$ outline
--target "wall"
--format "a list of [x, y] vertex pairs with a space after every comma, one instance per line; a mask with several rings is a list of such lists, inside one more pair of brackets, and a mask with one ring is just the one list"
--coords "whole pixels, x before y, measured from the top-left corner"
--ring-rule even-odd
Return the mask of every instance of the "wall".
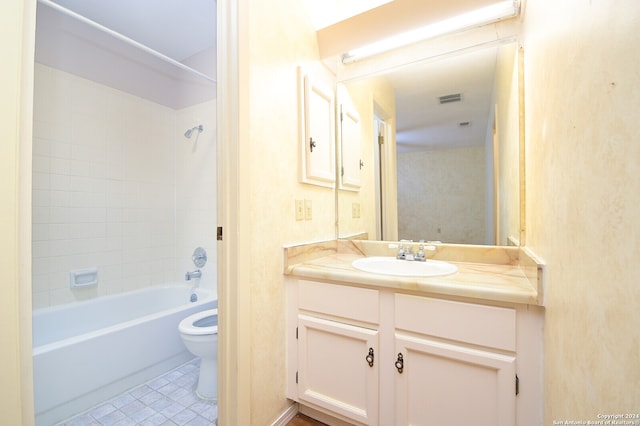
[[[175, 182], [176, 189], [174, 205], [175, 211], [175, 248], [172, 273], [169, 279], [176, 281], [183, 281], [185, 272], [196, 269], [191, 257], [195, 248], [202, 247], [206, 250], [208, 258], [206, 265], [202, 268], [203, 275], [201, 279], [190, 283], [217, 290], [217, 182], [217, 171], [216, 162], [217, 146], [216, 99], [176, 111], [175, 162], [176, 171]], [[198, 135], [195, 131], [189, 140], [183, 136], [184, 131], [202, 123], [204, 131]]]
[[[280, 0], [276, 2], [249, 0], [239, 3], [241, 26], [240, 30], [239, 109], [240, 119], [238, 140], [239, 160], [237, 196], [240, 200], [239, 211], [231, 213], [237, 215], [240, 229], [227, 229], [227, 238], [236, 240], [241, 258], [237, 264], [243, 269], [238, 282], [226, 284], [243, 295], [239, 301], [241, 306], [228, 313], [234, 315], [249, 307], [250, 315], [247, 333], [236, 337], [246, 339], [249, 353], [236, 356], [230, 365], [243, 362], [248, 355], [248, 365], [240, 364], [239, 384], [247, 387], [247, 394], [240, 393], [239, 407], [247, 416], [251, 425], [261, 426], [269, 424], [291, 403], [285, 399], [285, 298], [283, 282], [283, 245], [335, 238], [335, 206], [333, 189], [299, 183], [297, 166], [299, 149], [297, 65], [312, 72], [325, 73], [318, 59], [315, 32], [301, 2], [297, 0]], [[295, 221], [295, 199], [312, 200], [313, 220]], [[245, 383], [245, 367], [250, 369], [249, 383]]]
[[[377, 117], [384, 120], [387, 126], [393, 127], [391, 140], [386, 140], [386, 150], [395, 152], [395, 100], [392, 87], [385, 78], [375, 77], [346, 83], [347, 92], [352, 104], [360, 116], [361, 156], [363, 163], [360, 176], [362, 185], [359, 191], [340, 190], [338, 196], [338, 207], [339, 237], [346, 237], [366, 232], [371, 240], [380, 238], [376, 230], [376, 214], [375, 201], [376, 197], [375, 176], [376, 161], [374, 151], [378, 149], [377, 142], [377, 135], [374, 131], [374, 121]], [[360, 206], [360, 217], [353, 218], [352, 204], [357, 202]], [[389, 159], [389, 167], [395, 174], [395, 156]], [[395, 211], [395, 204], [391, 204], [386, 208], [390, 211]], [[395, 181], [390, 184], [395, 188]]]
[[469, 244], [485, 244], [486, 187], [485, 146], [452, 149], [417, 152], [399, 153], [397, 159], [398, 189], [398, 235], [400, 239], [419, 240], [437, 240], [445, 242]]
[[496, 121], [498, 168], [497, 193], [499, 194], [497, 214], [498, 222], [497, 245], [508, 245], [509, 238], [520, 241], [520, 167], [513, 167], [520, 164], [520, 116], [520, 99], [519, 94], [518, 59], [517, 46], [509, 45], [499, 47], [496, 65], [496, 74], [494, 88], [496, 109], [495, 113]]
[[538, 0], [526, 2], [524, 25], [527, 194], [527, 244], [547, 261], [546, 306], [544, 333], [545, 391], [545, 424], [567, 420], [597, 421], [599, 414], [638, 413], [640, 398], [640, 334], [640, 294], [638, 266], [640, 251], [640, 121], [637, 116], [640, 105], [640, 51], [637, 47], [640, 40], [640, 3], [634, 0], [615, 1]]
[[0, 51], [3, 55], [0, 70], [0, 162], [0, 243], [0, 324], [3, 340], [0, 351], [0, 424], [27, 426], [33, 424], [33, 404], [31, 354], [31, 333], [30, 248], [31, 218], [30, 207], [31, 107], [34, 45], [35, 41], [35, 1], [9, 0], [0, 3]]
[[[183, 281], [183, 273], [194, 268], [189, 257], [197, 245], [215, 247], [215, 167], [205, 165], [215, 161], [215, 101], [178, 111], [52, 68], [36, 64], [34, 108], [33, 195], [33, 307], [37, 308], [169, 282]], [[99, 286], [70, 290], [69, 285], [69, 270], [97, 266], [99, 274]], [[182, 134], [185, 130], [203, 122], [205, 130], [196, 141], [196, 133], [188, 140]], [[203, 279], [215, 285], [215, 266]]]

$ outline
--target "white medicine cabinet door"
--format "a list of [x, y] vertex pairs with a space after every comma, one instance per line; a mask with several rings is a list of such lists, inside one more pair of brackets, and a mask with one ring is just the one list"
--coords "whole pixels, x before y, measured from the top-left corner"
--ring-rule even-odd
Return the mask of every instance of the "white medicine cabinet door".
[[516, 420], [515, 409], [515, 357], [408, 335], [396, 334], [396, 355], [402, 359], [397, 359], [396, 364], [402, 365], [402, 372], [396, 371], [396, 425], [429, 425], [452, 426], [477, 425], [486, 426], [513, 426]]
[[298, 394], [299, 402], [320, 408], [363, 424], [372, 425], [378, 424], [378, 342], [378, 331], [367, 328], [300, 314], [298, 320]]
[[301, 147], [301, 182], [334, 188], [335, 182], [335, 135], [334, 124], [335, 120], [334, 97], [332, 89], [328, 87], [324, 87], [320, 79], [316, 79], [300, 70], [300, 74], [302, 97], [302, 106], [300, 124], [302, 130]]
[[364, 165], [362, 161], [361, 122], [360, 117], [345, 88], [340, 85], [338, 93], [338, 102], [340, 103], [339, 120], [340, 129], [338, 133], [339, 137], [340, 168], [340, 189], [358, 191], [361, 186], [361, 170]]

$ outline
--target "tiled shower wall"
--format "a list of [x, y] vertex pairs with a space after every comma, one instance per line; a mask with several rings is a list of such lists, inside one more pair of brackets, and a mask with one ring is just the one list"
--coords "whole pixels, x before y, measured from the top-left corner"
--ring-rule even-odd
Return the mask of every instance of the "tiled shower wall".
[[[35, 75], [33, 163], [33, 309], [170, 282], [183, 281], [184, 269], [193, 249], [192, 244], [215, 246], [215, 101], [178, 111], [37, 63]], [[70, 289], [69, 270], [98, 267], [99, 281], [98, 286], [79, 289]], [[183, 137], [184, 130], [202, 123], [206, 129], [196, 142]], [[203, 284], [215, 285], [215, 265], [212, 265]], [[185, 185], [183, 180], [198, 172], [199, 186]], [[197, 229], [186, 224], [195, 218], [201, 223]], [[194, 172], [191, 167], [206, 164], [202, 171]], [[194, 206], [186, 211], [176, 205], [177, 198], [182, 206]], [[215, 251], [210, 256], [215, 262]], [[190, 252], [182, 253], [188, 247]]]

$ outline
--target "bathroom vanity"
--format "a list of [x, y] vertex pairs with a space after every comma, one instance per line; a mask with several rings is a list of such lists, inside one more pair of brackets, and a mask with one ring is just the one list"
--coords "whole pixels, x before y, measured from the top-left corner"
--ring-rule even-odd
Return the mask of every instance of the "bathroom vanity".
[[454, 263], [459, 269], [455, 274], [425, 278], [382, 275], [359, 271], [352, 267], [352, 261], [369, 256], [391, 256], [395, 253], [388, 243], [368, 241], [335, 241], [287, 248], [285, 252], [285, 282], [287, 286], [288, 324], [287, 396], [300, 404], [300, 410], [331, 424], [404, 425], [412, 424], [455, 425], [537, 425], [542, 423], [542, 319], [543, 264], [523, 248], [438, 245], [432, 257]]

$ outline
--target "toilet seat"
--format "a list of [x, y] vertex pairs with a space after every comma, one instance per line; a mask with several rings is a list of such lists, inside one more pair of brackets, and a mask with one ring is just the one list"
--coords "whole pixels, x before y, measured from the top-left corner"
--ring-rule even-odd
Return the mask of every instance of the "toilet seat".
[[217, 317], [214, 321], [215, 325], [203, 326], [198, 326], [198, 321], [205, 324], [210, 322], [208, 321], [200, 321], [210, 317], [217, 316], [217, 309], [211, 309], [198, 312], [187, 317], [180, 322], [178, 327], [180, 332], [189, 335], [206, 335], [217, 334]]

